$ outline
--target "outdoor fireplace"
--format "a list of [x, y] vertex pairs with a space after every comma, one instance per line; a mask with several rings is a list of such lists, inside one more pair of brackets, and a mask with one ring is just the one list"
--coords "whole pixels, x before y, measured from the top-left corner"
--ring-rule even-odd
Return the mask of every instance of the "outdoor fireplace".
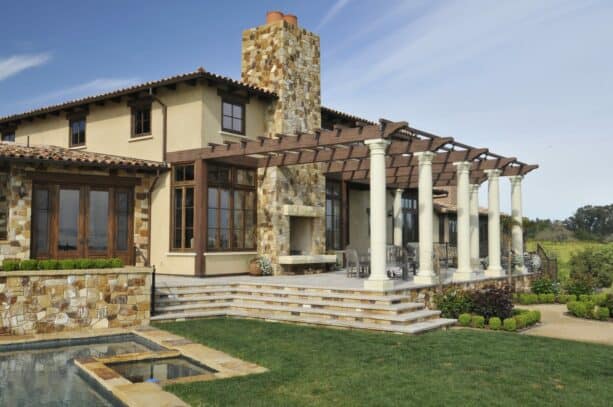
[[290, 244], [289, 255], [310, 255], [313, 251], [312, 247], [313, 237], [313, 218], [307, 217], [290, 216], [289, 222], [290, 226]]

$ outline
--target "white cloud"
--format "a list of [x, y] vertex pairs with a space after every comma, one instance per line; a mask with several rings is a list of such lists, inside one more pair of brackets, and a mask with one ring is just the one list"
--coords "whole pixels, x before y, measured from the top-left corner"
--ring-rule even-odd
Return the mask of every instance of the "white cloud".
[[127, 87], [135, 84], [140, 81], [136, 78], [98, 78], [93, 80], [66, 88], [61, 90], [53, 91], [40, 95], [22, 102], [25, 105], [31, 105], [46, 102], [60, 102], [69, 99], [75, 99], [108, 92], [114, 90]]
[[0, 60], [0, 81], [4, 80], [11, 76], [15, 75], [27, 69], [42, 65], [48, 62], [51, 58], [51, 53], [41, 53], [39, 54], [30, 54], [14, 55]]
[[349, 0], [337, 0], [324, 16], [317, 27], [315, 31], [319, 30], [336, 16], [349, 2]]

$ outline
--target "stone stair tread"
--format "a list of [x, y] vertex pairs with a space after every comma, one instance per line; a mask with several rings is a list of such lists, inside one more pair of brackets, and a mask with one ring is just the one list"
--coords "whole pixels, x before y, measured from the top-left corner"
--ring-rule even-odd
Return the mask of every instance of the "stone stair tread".
[[233, 305], [233, 301], [223, 301], [225, 302], [201, 303], [190, 304], [170, 305], [162, 306], [156, 305], [156, 312], [172, 312], [176, 311], [197, 309], [216, 308], [227, 308]]
[[254, 318], [272, 321], [276, 321], [296, 323], [302, 323], [312, 325], [359, 329], [392, 332], [406, 334], [417, 334], [428, 331], [441, 328], [455, 324], [456, 320], [452, 319], [445, 319], [441, 318], [428, 321], [415, 323], [408, 325], [391, 325], [361, 322], [357, 321], [336, 320], [299, 316], [269, 316], [255, 315], [244, 312], [236, 311], [229, 311], [222, 314], [214, 312], [195, 312], [159, 315], [151, 318], [154, 321], [194, 318], [201, 318], [221, 316], [227, 315], [233, 317]]
[[179, 297], [171, 299], [161, 299], [156, 301], [156, 309], [161, 310], [160, 305], [168, 303], [183, 303], [205, 301], [217, 301], [210, 304], [218, 304], [218, 301], [233, 301], [240, 300], [267, 303], [265, 302], [290, 303], [299, 303], [313, 306], [330, 307], [335, 307], [352, 309], [375, 310], [380, 311], [399, 312], [408, 310], [424, 308], [424, 303], [408, 302], [393, 304], [378, 304], [337, 301], [325, 301], [298, 299], [291, 299], [283, 297], [267, 297], [256, 295], [237, 295], [215, 296], [204, 296], [184, 297]]
[[354, 294], [307, 291], [284, 289], [279, 289], [271, 290], [256, 288], [228, 287], [222, 288], [218, 286], [201, 286], [195, 287], [191, 286], [191, 288], [175, 290], [179, 287], [156, 287], [156, 296], [165, 295], [178, 295], [193, 294], [216, 293], [248, 293], [269, 294], [281, 296], [290, 295], [309, 297], [332, 298], [363, 300], [386, 302], [392, 302], [405, 300], [407, 295], [372, 295]]
[[177, 320], [192, 318], [220, 317], [224, 317], [228, 315], [228, 310], [218, 310], [214, 311], [206, 311], [184, 312], [178, 312], [161, 314], [152, 316], [150, 319], [152, 321]]

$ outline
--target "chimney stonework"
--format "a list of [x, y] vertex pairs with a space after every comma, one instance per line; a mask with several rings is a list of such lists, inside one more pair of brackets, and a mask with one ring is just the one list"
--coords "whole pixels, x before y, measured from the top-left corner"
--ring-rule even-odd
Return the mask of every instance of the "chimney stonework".
[[[267, 137], [273, 137], [279, 133], [289, 134], [312, 131], [321, 127], [320, 58], [320, 42], [318, 36], [298, 26], [296, 18], [280, 19], [278, 15], [268, 15], [269, 23], [243, 32], [242, 41], [242, 81], [275, 92], [279, 98], [269, 106], [266, 119]], [[285, 205], [298, 205], [325, 208], [325, 179], [320, 163], [296, 166], [258, 169], [258, 253], [271, 259], [274, 275], [295, 271], [278, 263], [279, 257], [290, 255], [290, 217], [282, 212]], [[313, 254], [325, 254], [325, 214], [314, 219], [312, 232]]]

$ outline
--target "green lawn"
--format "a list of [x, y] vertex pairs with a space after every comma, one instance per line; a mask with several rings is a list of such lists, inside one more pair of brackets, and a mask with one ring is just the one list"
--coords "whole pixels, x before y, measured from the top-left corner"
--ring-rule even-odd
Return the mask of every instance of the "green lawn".
[[410, 336], [317, 328], [247, 320], [225, 319], [210, 319], [158, 324], [157, 326], [204, 344], [266, 367], [271, 372], [239, 378], [170, 386], [166, 388], [194, 406], [216, 405], [261, 406], [454, 405], [528, 405], [609, 406], [613, 392], [613, 347], [564, 341], [511, 334], [463, 330], [439, 331], [419, 336]]
[[[558, 268], [561, 281], [565, 279], [569, 276], [570, 271], [569, 264], [570, 257], [573, 253], [589, 247], [609, 246], [613, 247], [613, 242], [609, 243], [604, 243], [584, 241], [554, 242], [550, 241], [538, 241], [543, 247], [548, 254], [556, 256], [558, 259]], [[535, 251], [536, 247], [537, 241], [527, 241], [526, 245], [527, 251]]]

